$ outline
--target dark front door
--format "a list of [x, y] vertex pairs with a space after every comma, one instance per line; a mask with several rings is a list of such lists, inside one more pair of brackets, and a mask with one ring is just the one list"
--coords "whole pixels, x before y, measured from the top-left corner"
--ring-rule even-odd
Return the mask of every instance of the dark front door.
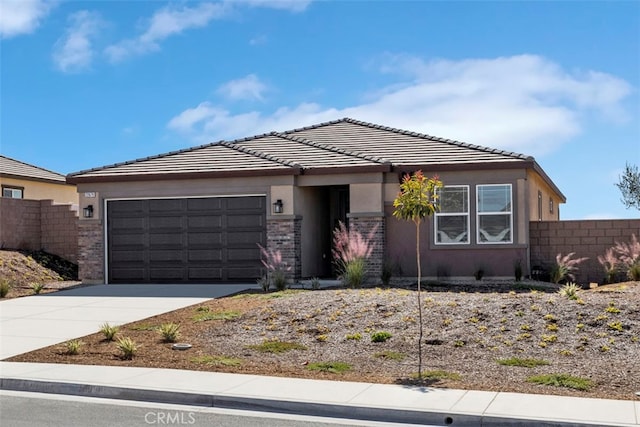
[[253, 281], [261, 275], [260, 253], [257, 244], [266, 245], [266, 202], [263, 196], [229, 197], [131, 200], [107, 201], [108, 265], [108, 283], [203, 283]]

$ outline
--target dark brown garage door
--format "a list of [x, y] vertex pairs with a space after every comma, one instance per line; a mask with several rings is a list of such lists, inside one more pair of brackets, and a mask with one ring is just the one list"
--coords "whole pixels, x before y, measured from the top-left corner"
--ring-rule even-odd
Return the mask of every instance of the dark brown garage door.
[[130, 200], [107, 201], [108, 257], [109, 283], [203, 283], [253, 281], [261, 275], [260, 253], [257, 243], [265, 246], [266, 234], [266, 221], [265, 196], [247, 197]]

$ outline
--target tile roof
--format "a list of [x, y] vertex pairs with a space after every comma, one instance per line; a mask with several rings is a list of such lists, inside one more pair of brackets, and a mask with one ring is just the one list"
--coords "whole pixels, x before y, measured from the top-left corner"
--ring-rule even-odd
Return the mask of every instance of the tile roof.
[[537, 165], [532, 157], [408, 131], [377, 125], [347, 118], [283, 132], [273, 132], [228, 142], [222, 141], [159, 155], [73, 173], [67, 176], [69, 182], [82, 182], [168, 178], [180, 178], [218, 176], [256, 176], [274, 174], [294, 174], [335, 173], [338, 168], [340, 173], [375, 171], [389, 171], [407, 166], [450, 167], [529, 167]]
[[65, 184], [66, 180], [64, 175], [51, 171], [26, 163], [1, 155], [0, 156], [0, 176], [8, 177], [12, 178], [33, 180], [51, 182]]
[[348, 151], [357, 151], [364, 155], [374, 155], [386, 158], [395, 166], [500, 162], [511, 161], [534, 160], [530, 157], [524, 155], [427, 135], [373, 124], [346, 118], [309, 127], [292, 130], [284, 133], [297, 137], [301, 137]]

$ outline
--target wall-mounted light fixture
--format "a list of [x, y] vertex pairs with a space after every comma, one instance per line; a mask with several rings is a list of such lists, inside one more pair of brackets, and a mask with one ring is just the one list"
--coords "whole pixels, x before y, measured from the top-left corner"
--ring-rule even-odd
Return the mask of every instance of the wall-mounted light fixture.
[[93, 205], [88, 205], [87, 207], [83, 208], [83, 214], [84, 218], [92, 218], [93, 216], [94, 208], [93, 210]]
[[273, 213], [279, 214], [283, 213], [283, 203], [281, 199], [277, 199], [276, 202], [273, 203]]

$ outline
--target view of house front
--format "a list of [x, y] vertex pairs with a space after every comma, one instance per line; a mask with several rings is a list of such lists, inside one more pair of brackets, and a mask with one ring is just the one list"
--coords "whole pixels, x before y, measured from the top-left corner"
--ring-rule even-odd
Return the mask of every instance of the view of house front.
[[372, 238], [375, 248], [369, 263], [370, 273], [378, 277], [385, 263], [394, 266], [396, 276], [415, 275], [415, 225], [393, 218], [393, 201], [399, 192], [401, 176], [421, 169], [427, 176], [438, 175], [443, 184], [440, 210], [422, 229], [424, 276], [471, 276], [480, 269], [487, 276], [513, 276], [516, 263], [529, 274], [529, 221], [559, 220], [559, 206], [566, 199], [532, 157], [344, 118], [290, 131], [265, 134], [229, 142], [225, 141], [70, 174], [66, 181], [77, 185], [83, 214], [79, 224], [79, 276], [86, 283], [180, 283], [253, 281], [263, 275], [258, 244], [281, 251], [294, 279], [333, 276], [331, 245], [333, 231], [340, 221]]

